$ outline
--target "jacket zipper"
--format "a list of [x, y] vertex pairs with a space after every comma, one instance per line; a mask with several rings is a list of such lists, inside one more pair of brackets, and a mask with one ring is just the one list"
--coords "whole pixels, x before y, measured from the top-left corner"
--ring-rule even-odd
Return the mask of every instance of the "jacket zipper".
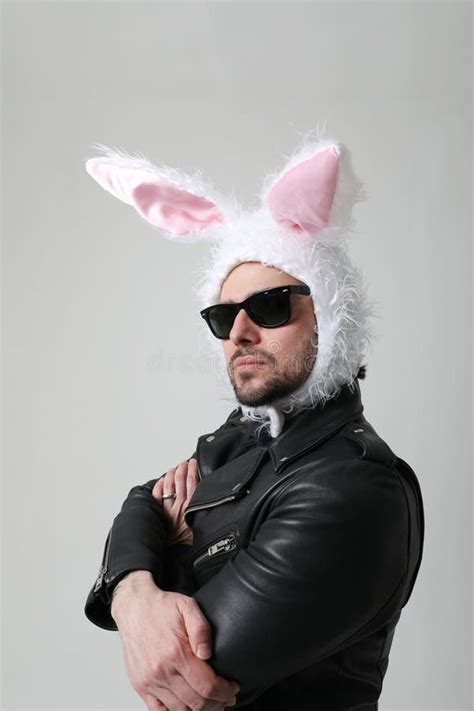
[[198, 510], [215, 506], [225, 502], [233, 500], [237, 498], [238, 494], [230, 495], [227, 496], [212, 502], [199, 505], [195, 505], [187, 508], [185, 511], [186, 514], [190, 512]]
[[237, 546], [234, 534], [230, 533], [225, 537], [210, 545], [205, 552], [198, 556], [193, 562], [193, 567], [197, 565], [200, 561], [206, 558], [213, 556], [217, 554], [234, 550]]
[[112, 535], [112, 528], [109, 533], [105, 551], [104, 554], [103, 561], [99, 569], [98, 577], [97, 577], [93, 592], [96, 593], [100, 588], [105, 577], [105, 581], [108, 582], [105, 576], [107, 570], [109, 559], [110, 548]]

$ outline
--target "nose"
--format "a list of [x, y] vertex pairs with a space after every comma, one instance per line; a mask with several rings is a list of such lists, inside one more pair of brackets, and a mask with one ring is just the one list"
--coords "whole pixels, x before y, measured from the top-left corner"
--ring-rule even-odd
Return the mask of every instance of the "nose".
[[236, 316], [231, 330], [229, 336], [230, 340], [236, 345], [239, 345], [243, 343], [257, 343], [261, 339], [259, 326], [253, 322], [251, 319], [243, 307]]

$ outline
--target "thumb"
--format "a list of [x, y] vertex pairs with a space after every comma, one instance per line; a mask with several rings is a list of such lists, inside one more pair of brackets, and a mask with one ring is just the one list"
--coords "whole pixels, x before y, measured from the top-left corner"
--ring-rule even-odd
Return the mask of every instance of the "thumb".
[[190, 644], [195, 655], [202, 659], [206, 659], [211, 656], [212, 644], [212, 633], [210, 625], [208, 621], [197, 605], [193, 598], [189, 598], [190, 602], [186, 604], [182, 610], [183, 618]]

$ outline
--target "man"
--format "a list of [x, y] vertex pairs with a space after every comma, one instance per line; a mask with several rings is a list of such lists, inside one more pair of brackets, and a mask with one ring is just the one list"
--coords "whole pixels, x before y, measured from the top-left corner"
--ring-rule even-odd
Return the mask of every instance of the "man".
[[88, 172], [105, 188], [130, 205], [169, 238], [208, 236], [215, 241], [212, 262], [201, 287], [202, 315], [225, 363], [228, 381], [239, 405], [216, 431], [200, 436], [193, 456], [165, 474], [131, 490], [108, 535], [99, 576], [85, 603], [88, 619], [107, 629], [120, 629], [129, 679], [150, 710], [221, 709], [234, 705], [247, 711], [330, 709], [376, 709], [396, 625], [413, 589], [422, 557], [424, 528], [422, 496], [415, 473], [378, 435], [364, 416], [358, 379], [366, 375], [362, 361], [369, 334], [369, 308], [360, 274], [349, 262], [343, 240], [351, 224], [351, 210], [361, 193], [344, 146], [321, 139], [296, 151], [280, 174], [267, 180], [260, 211], [236, 216], [211, 190], [169, 171], [114, 151], [88, 162]]

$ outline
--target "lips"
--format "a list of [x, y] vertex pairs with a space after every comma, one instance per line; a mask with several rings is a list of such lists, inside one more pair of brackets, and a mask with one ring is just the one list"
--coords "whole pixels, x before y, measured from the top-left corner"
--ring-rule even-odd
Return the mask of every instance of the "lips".
[[235, 362], [234, 367], [245, 366], [257, 366], [261, 364], [265, 364], [265, 361], [257, 359], [256, 357], [250, 356], [243, 357], [238, 357]]

